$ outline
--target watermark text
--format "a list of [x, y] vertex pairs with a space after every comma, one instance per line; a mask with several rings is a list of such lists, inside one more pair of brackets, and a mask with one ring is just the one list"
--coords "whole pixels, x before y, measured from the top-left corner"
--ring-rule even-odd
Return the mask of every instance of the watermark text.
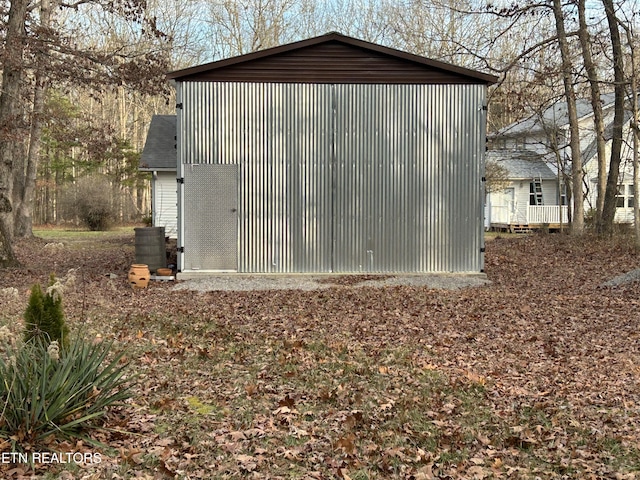
[[102, 458], [100, 453], [82, 452], [2, 452], [0, 455], [0, 463], [3, 464], [69, 464], [73, 463], [78, 464], [94, 464], [101, 463]]

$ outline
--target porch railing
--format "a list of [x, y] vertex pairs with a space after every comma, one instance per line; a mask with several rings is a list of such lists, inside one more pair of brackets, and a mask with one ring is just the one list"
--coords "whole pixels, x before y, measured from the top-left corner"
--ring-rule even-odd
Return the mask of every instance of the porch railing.
[[526, 206], [526, 210], [523, 208], [514, 210], [508, 206], [500, 206], [492, 205], [489, 212], [490, 224], [513, 225], [519, 224], [536, 225], [568, 223], [568, 207], [555, 205], [535, 206]]
[[568, 223], [568, 206], [548, 205], [543, 206], [528, 206], [527, 217], [529, 225], [534, 224], [553, 224]]

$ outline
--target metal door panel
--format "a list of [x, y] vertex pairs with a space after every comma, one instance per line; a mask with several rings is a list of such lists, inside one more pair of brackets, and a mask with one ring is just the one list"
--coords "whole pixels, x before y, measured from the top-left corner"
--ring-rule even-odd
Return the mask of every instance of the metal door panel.
[[238, 259], [238, 165], [202, 164], [186, 164], [184, 168], [184, 196], [185, 232], [183, 265], [184, 270], [237, 271]]

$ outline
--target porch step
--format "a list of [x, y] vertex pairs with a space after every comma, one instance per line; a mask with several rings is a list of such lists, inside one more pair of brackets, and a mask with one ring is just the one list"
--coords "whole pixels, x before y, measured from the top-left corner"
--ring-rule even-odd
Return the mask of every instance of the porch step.
[[510, 229], [512, 233], [532, 233], [533, 229], [528, 225], [510, 225]]

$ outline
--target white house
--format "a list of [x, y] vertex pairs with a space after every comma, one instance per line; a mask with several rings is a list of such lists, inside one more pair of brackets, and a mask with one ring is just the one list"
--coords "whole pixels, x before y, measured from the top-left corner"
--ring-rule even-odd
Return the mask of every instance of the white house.
[[564, 196], [556, 174], [547, 164], [542, 155], [531, 150], [510, 150], [504, 149], [487, 151], [487, 162], [493, 162], [502, 167], [507, 172], [508, 180], [505, 190], [495, 191], [487, 195], [485, 210], [485, 228], [493, 228], [514, 231], [521, 231], [539, 228], [546, 228], [557, 229], [568, 223], [568, 212]]
[[[510, 125], [490, 135], [490, 151], [489, 160], [503, 159], [506, 165], [518, 158], [512, 153], [526, 151], [539, 156], [556, 178], [560, 171], [570, 172], [569, 126], [566, 102], [558, 102], [545, 110], [540, 114], [535, 114], [524, 120]], [[593, 110], [589, 99], [579, 99], [577, 103], [579, 122], [581, 151], [585, 175], [585, 213], [591, 211], [596, 206], [598, 168], [596, 142], [593, 120]], [[628, 114], [623, 133], [624, 137], [620, 168], [618, 206], [615, 221], [620, 223], [633, 222], [633, 168], [632, 133]], [[604, 94], [602, 100], [605, 125], [606, 150], [605, 155], [608, 159], [610, 155], [614, 109], [613, 94]], [[562, 182], [556, 181], [556, 194], [545, 196], [543, 206], [561, 205], [565, 197], [558, 192], [563, 191]], [[488, 195], [487, 205], [505, 202], [504, 194], [495, 194]], [[524, 181], [514, 177], [514, 182]], [[521, 173], [516, 164], [515, 171]], [[489, 223], [494, 224], [493, 220], [489, 218]], [[525, 219], [520, 215], [519, 220]]]
[[152, 227], [165, 227], [165, 236], [172, 238], [177, 238], [177, 186], [176, 177], [177, 163], [176, 140], [176, 115], [154, 115], [151, 121], [145, 145], [141, 156], [140, 165], [140, 171], [148, 171], [152, 173]]

